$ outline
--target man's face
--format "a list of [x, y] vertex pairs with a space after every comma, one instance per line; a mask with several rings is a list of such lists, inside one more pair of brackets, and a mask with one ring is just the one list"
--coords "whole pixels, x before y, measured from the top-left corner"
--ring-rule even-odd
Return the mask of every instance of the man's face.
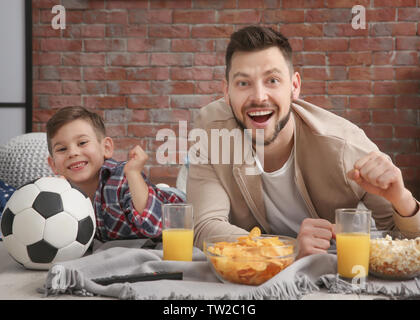
[[291, 76], [288, 66], [280, 50], [276, 47], [271, 47], [263, 50], [252, 52], [235, 52], [232, 57], [231, 66], [229, 73], [229, 82], [224, 81], [224, 91], [226, 103], [229, 103], [238, 122], [243, 128], [252, 129], [253, 140], [255, 141], [255, 129], [264, 129], [264, 143], [267, 145], [274, 141], [288, 121], [290, 114], [290, 107], [292, 100], [298, 98], [300, 91], [300, 75], [296, 72]]

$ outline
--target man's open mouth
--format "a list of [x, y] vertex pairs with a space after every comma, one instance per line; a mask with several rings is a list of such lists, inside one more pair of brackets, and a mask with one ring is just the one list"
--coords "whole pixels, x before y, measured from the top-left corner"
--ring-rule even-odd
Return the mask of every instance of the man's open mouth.
[[246, 114], [254, 121], [258, 123], [263, 123], [269, 120], [273, 114], [275, 112], [271, 110], [268, 110], [264, 111], [251, 111]]

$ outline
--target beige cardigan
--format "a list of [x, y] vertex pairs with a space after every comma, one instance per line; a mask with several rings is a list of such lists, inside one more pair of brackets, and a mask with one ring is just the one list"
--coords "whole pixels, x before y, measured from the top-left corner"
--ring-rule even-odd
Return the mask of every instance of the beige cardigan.
[[[335, 209], [356, 207], [360, 200], [370, 209], [378, 229], [398, 229], [409, 236], [420, 236], [420, 210], [412, 217], [403, 217], [394, 211], [392, 206], [386, 199], [365, 192], [361, 187], [347, 178], [346, 173], [353, 168], [354, 163], [369, 152], [379, 149], [370, 141], [362, 130], [347, 120], [303, 100], [295, 100], [292, 109], [296, 124], [296, 130], [294, 136], [295, 181], [312, 218], [324, 218], [334, 223]], [[208, 160], [209, 164], [190, 164], [187, 185], [187, 200], [194, 206], [195, 226], [194, 244], [200, 248], [206, 237], [213, 235], [240, 233], [255, 226], [262, 228], [263, 232], [269, 234], [271, 229], [267, 221], [262, 191], [261, 175], [246, 175], [246, 168], [254, 167], [252, 153], [246, 151], [242, 164], [220, 164], [212, 156], [211, 152], [203, 152], [212, 143], [210, 129], [230, 129], [239, 128], [230, 108], [222, 98], [202, 108], [195, 122], [197, 128], [205, 129], [208, 135], [208, 145], [203, 138], [194, 146], [201, 149], [200, 157]], [[222, 142], [218, 153], [222, 153]], [[231, 147], [231, 160], [234, 152]]]

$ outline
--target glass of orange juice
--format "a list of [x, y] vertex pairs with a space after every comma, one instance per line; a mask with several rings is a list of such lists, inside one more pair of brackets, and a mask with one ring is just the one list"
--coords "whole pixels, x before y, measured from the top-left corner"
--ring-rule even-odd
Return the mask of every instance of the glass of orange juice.
[[370, 243], [371, 211], [364, 209], [343, 208], [335, 210], [336, 234], [337, 258], [337, 270], [340, 277], [346, 280], [350, 280], [359, 278], [363, 279], [367, 279], [369, 265]]
[[163, 253], [163, 260], [192, 261], [193, 243], [193, 208], [192, 204], [172, 204], [163, 204], [163, 218], [162, 231]]

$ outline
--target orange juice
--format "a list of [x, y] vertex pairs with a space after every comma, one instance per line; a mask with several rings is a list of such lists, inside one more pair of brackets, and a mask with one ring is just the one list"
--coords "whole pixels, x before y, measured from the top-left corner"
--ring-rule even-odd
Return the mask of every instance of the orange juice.
[[165, 229], [162, 231], [163, 253], [163, 260], [192, 261], [193, 241], [193, 229], [177, 229]]
[[368, 275], [370, 245], [370, 235], [367, 233], [340, 233], [336, 235], [337, 255], [337, 264], [338, 274], [347, 279], [364, 277]]

